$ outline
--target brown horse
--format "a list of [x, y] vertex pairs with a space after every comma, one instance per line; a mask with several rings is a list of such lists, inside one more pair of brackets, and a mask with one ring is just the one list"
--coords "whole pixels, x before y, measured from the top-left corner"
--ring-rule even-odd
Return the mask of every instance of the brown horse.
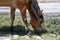
[[[39, 7], [38, 5], [38, 8], [36, 8], [33, 7], [37, 5], [32, 6], [34, 5], [31, 5], [35, 3], [34, 2], [31, 0], [0, 0], [0, 6], [7, 6], [11, 7], [11, 28], [10, 28], [13, 35], [13, 24], [15, 17], [15, 9], [18, 8], [21, 12], [22, 18], [26, 26], [25, 28], [27, 28], [29, 30], [27, 23], [26, 13], [26, 9], [28, 9], [29, 13], [31, 17], [31, 18], [30, 22], [34, 30], [39, 32], [39, 30], [40, 32], [42, 28], [41, 25], [44, 19], [43, 18], [42, 12]], [[37, 13], [33, 13], [37, 10], [35, 9], [37, 9], [38, 13], [36, 12]], [[34, 9], [36, 10], [34, 12], [33, 8]], [[35, 0], [36, 1], [35, 4], [37, 1]], [[37, 15], [37, 16], [36, 17], [36, 15]]]

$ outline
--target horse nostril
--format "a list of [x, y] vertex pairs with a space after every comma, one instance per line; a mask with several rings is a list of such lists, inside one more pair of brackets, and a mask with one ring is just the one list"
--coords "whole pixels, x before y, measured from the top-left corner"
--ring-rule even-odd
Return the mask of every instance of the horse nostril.
[[41, 34], [42, 33], [42, 29], [38, 29], [38, 31], [37, 29], [35, 33], [37, 34]]
[[39, 28], [41, 29], [37, 29], [35, 33], [38, 34], [46, 33], [48, 31], [44, 29]]

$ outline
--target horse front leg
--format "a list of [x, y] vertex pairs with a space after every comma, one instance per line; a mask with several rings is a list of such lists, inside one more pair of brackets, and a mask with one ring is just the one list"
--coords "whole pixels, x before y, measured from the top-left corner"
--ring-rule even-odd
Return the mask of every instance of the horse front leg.
[[13, 31], [13, 25], [15, 17], [15, 8], [11, 8], [11, 24], [10, 31], [12, 35], [13, 33], [14, 29]]
[[26, 13], [26, 7], [24, 6], [21, 10], [20, 8], [21, 12], [22, 18], [25, 25], [25, 33], [29, 33], [30, 29], [29, 29], [27, 20]]

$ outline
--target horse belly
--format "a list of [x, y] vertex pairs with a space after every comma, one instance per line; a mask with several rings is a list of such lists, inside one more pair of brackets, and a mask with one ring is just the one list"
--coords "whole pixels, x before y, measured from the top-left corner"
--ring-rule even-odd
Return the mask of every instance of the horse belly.
[[0, 6], [9, 6], [11, 3], [9, 0], [0, 0]]
[[0, 0], [0, 6], [5, 6], [16, 7], [16, 0]]

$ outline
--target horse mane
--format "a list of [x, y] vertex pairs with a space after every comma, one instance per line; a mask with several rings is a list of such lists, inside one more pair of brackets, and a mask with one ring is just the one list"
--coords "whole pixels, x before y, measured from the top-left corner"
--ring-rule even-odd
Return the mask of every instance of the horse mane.
[[37, 19], [38, 19], [39, 15], [39, 12], [38, 11], [40, 10], [37, 0], [31, 0], [31, 7], [34, 14]]

